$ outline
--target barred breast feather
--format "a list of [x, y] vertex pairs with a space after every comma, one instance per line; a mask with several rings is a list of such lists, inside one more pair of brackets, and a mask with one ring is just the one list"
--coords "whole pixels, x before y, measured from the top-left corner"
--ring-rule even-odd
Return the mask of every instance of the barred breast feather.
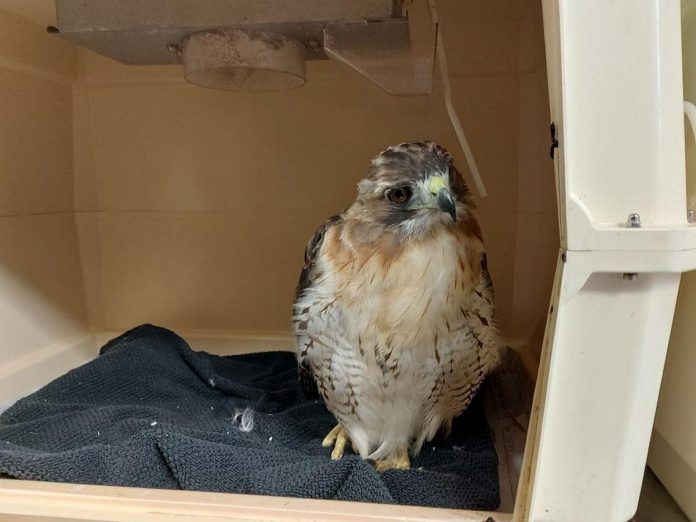
[[365, 458], [381, 459], [401, 447], [409, 447], [413, 455], [441, 429], [449, 431], [454, 417], [464, 410], [498, 359], [497, 334], [493, 321], [494, 297], [479, 227], [471, 215], [451, 226], [434, 228], [433, 233], [416, 241], [406, 242], [397, 234], [381, 233], [377, 238], [369, 229], [369, 225], [346, 212], [325, 222], [309, 242], [295, 301], [293, 317], [300, 374], [305, 390], [318, 392], [330, 410], [347, 431], [355, 451]]

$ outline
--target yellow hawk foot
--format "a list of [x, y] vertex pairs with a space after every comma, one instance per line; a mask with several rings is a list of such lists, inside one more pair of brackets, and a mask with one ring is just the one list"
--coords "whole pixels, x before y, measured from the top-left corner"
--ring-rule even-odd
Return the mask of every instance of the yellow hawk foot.
[[343, 456], [346, 444], [349, 440], [348, 434], [340, 424], [337, 424], [322, 441], [322, 447], [328, 447], [333, 446], [333, 450], [331, 454], [331, 460], [340, 460]]
[[410, 462], [409, 455], [407, 450], [398, 450], [397, 452], [384, 459], [377, 460], [375, 463], [375, 467], [376, 471], [381, 472], [392, 470], [404, 470], [410, 468]]

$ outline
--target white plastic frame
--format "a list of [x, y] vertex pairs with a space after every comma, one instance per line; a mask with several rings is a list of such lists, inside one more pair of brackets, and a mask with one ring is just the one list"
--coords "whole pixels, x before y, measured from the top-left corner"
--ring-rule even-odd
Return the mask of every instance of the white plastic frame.
[[[636, 511], [681, 272], [696, 268], [696, 229], [687, 223], [682, 79], [680, 5], [677, 0], [543, 0], [551, 113], [560, 144], [555, 161], [562, 247], [557, 272], [522, 480], [523, 495], [518, 499], [517, 520], [540, 522], [602, 521], [626, 522]], [[639, 213], [642, 227], [629, 229], [625, 223], [630, 213]]]

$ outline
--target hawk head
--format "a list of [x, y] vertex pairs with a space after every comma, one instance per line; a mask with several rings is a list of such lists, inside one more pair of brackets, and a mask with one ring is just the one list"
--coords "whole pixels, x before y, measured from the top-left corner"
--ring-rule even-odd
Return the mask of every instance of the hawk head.
[[358, 207], [361, 219], [393, 230], [408, 238], [420, 237], [440, 226], [450, 226], [467, 217], [473, 205], [470, 192], [461, 175], [453, 165], [450, 154], [443, 148], [432, 142], [412, 142], [390, 147], [373, 159], [371, 173], [358, 184], [358, 194], [354, 207]]

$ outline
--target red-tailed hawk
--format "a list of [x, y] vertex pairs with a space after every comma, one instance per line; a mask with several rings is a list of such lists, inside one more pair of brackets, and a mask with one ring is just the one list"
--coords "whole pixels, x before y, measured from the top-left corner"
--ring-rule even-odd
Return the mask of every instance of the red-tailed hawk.
[[346, 210], [324, 222], [309, 242], [295, 300], [293, 315], [300, 375], [306, 390], [315, 385], [339, 424], [324, 438], [324, 446], [333, 446], [332, 459], [340, 459], [347, 441], [358, 454], [375, 461], [378, 470], [409, 468], [409, 453], [417, 456], [425, 440], [431, 440], [439, 430], [450, 431], [453, 418], [467, 407], [482, 382], [498, 360], [497, 335], [493, 320], [494, 300], [480, 228], [472, 213], [473, 205], [468, 188], [446, 150], [431, 142], [416, 142], [388, 148], [373, 160], [370, 175], [359, 183], [357, 200]]

